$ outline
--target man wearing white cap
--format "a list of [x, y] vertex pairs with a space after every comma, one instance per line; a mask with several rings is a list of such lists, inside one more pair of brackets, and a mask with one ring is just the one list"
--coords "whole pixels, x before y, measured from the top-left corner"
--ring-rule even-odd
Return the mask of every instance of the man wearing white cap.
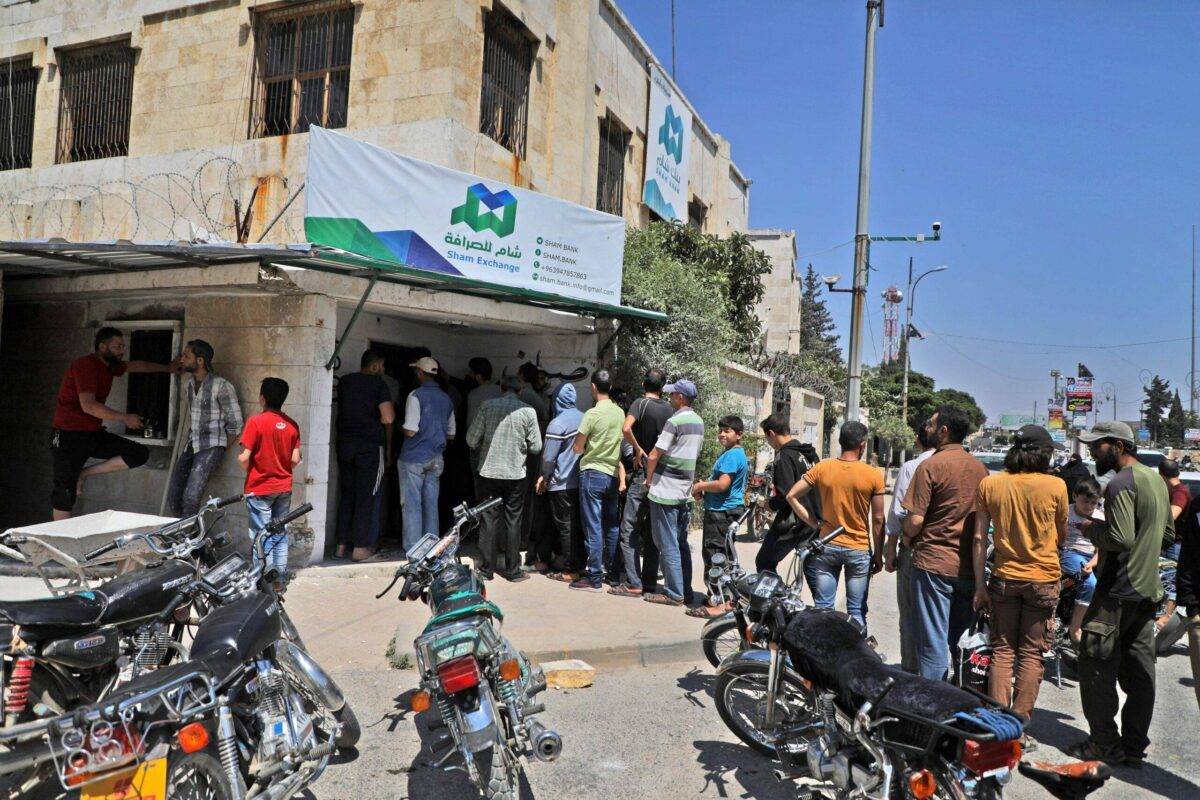
[[441, 476], [443, 469], [443, 451], [456, 434], [453, 402], [437, 383], [438, 363], [431, 357], [422, 357], [412, 364], [419, 386], [408, 395], [402, 426], [404, 438], [399, 457], [399, 469], [403, 499], [403, 544], [407, 552], [426, 534], [439, 535], [438, 502]]

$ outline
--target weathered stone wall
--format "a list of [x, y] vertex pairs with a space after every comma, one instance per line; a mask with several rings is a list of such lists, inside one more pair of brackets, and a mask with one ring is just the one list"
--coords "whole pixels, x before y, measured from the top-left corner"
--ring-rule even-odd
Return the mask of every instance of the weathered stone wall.
[[772, 260], [772, 271], [763, 278], [765, 293], [757, 308], [757, 314], [762, 324], [765, 337], [765, 345], [769, 350], [795, 354], [799, 352], [800, 321], [802, 290], [796, 271], [795, 231], [755, 229], [749, 232], [749, 236], [755, 247], [762, 251]]

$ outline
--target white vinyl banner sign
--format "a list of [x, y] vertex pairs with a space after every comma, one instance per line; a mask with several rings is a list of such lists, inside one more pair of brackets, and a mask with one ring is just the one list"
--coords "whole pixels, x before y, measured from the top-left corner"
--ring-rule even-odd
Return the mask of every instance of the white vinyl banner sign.
[[541, 194], [427, 163], [314, 126], [309, 133], [305, 225], [307, 241], [408, 267], [467, 278], [475, 281], [609, 305], [620, 304], [625, 224], [621, 218]]
[[692, 120], [691, 112], [658, 66], [651, 64], [649, 73], [650, 89], [648, 113], [645, 176], [642, 200], [663, 219], [686, 222], [688, 199], [688, 173]]

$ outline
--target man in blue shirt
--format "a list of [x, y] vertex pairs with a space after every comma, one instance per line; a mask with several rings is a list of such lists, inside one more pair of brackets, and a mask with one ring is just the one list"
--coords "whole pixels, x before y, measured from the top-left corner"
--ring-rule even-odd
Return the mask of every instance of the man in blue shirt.
[[541, 471], [536, 484], [537, 494], [548, 494], [550, 513], [549, 535], [540, 537], [536, 544], [538, 569], [547, 570], [550, 577], [567, 582], [575, 581], [582, 556], [580, 548], [581, 532], [579, 522], [579, 461], [581, 456], [575, 452], [573, 446], [583, 415], [577, 408], [577, 394], [573, 384], [565, 383], [558, 387], [553, 399], [555, 415], [547, 427], [541, 461]]
[[442, 455], [448, 443], [456, 434], [453, 404], [449, 396], [437, 383], [438, 364], [433, 358], [423, 357], [411, 364], [420, 385], [408, 395], [402, 426], [404, 437], [398, 464], [403, 495], [403, 544], [407, 553], [425, 534], [440, 535], [438, 502], [443, 462]]
[[[724, 450], [715, 463], [709, 480], [696, 482], [693, 487], [693, 494], [697, 500], [702, 500], [704, 509], [702, 551], [706, 576], [714, 553], [722, 553], [729, 557], [726, 545], [726, 533], [730, 524], [736, 521], [744, 511], [745, 497], [745, 486], [748, 470], [748, 461], [741, 444], [744, 427], [743, 419], [736, 416], [725, 416], [718, 421], [718, 441]], [[698, 606], [688, 611], [689, 615], [703, 618], [718, 617], [729, 611], [728, 604]]]

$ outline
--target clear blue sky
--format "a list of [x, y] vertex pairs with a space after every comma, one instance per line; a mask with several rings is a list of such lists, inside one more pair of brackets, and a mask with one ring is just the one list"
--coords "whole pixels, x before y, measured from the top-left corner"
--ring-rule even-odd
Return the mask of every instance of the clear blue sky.
[[[876, 362], [882, 334], [880, 293], [891, 281], [903, 285], [909, 255], [922, 267], [948, 263], [952, 271], [925, 279], [917, 293], [917, 326], [936, 333], [913, 345], [913, 367], [974, 395], [992, 418], [1003, 410], [1044, 409], [1052, 367], [1072, 375], [1079, 360], [1117, 387], [1121, 419], [1137, 418], [1141, 370], [1159, 372], [1183, 389], [1190, 366], [1188, 341], [1099, 350], [1090, 347], [1189, 337], [1191, 225], [1200, 219], [1200, 1], [967, 3], [944, 0], [887, 0], [885, 26], [877, 35], [877, 69], [870, 227], [873, 234], [924, 233], [935, 218], [943, 222], [943, 242], [923, 245], [875, 245], [869, 295], [875, 344], [865, 343], [866, 360]], [[708, 124], [731, 141], [735, 162], [751, 180], [751, 217], [753, 226], [794, 228], [802, 260], [823, 273], [852, 273], [852, 247], [820, 252], [854, 237], [865, 2], [814, 0], [807, 2], [677, 0], [677, 81]], [[617, 0], [665, 65], [670, 65], [669, 0]], [[849, 294], [830, 299], [845, 345]]]

